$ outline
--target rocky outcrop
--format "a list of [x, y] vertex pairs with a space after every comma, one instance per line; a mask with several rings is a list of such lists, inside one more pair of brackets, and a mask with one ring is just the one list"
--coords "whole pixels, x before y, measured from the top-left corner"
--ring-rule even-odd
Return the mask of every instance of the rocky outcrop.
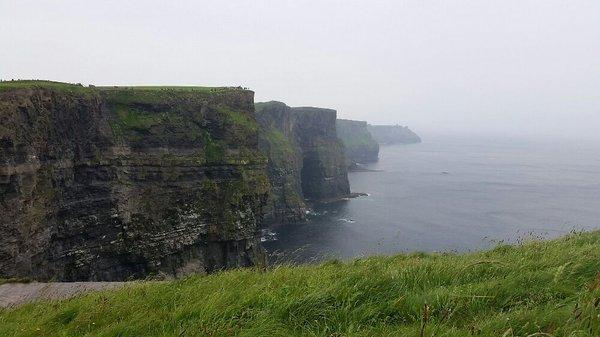
[[267, 200], [269, 186], [265, 172], [266, 160], [258, 151], [258, 128], [253, 115], [253, 92], [234, 88], [91, 88], [52, 82], [0, 82], [0, 234], [0, 278], [29, 278], [38, 280], [87, 281], [123, 280], [157, 274], [178, 275], [265, 263], [259, 235], [262, 209]]
[[268, 215], [270, 222], [287, 223], [302, 220], [304, 216], [305, 201], [314, 202], [334, 199], [348, 196], [350, 192], [343, 146], [337, 136], [335, 123], [336, 119], [336, 110], [307, 107], [292, 108], [280, 102], [256, 103], [256, 116], [261, 128], [260, 146], [268, 156], [269, 161], [268, 168], [273, 194], [268, 207], [271, 211]]
[[420, 143], [422, 139], [415, 133], [406, 126], [394, 125], [369, 125], [368, 128], [369, 131], [375, 140], [380, 144], [401, 144]]
[[337, 119], [336, 124], [337, 134], [344, 146], [345, 153], [349, 167], [353, 167], [357, 164], [362, 164], [374, 162], [378, 161], [379, 145], [372, 137], [369, 131], [367, 122], [342, 119]]

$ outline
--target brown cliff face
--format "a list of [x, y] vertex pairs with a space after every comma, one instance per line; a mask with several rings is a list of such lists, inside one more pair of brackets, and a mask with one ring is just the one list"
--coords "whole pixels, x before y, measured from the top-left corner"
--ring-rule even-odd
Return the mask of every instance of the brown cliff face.
[[258, 233], [263, 206], [267, 199], [269, 187], [265, 172], [265, 158], [258, 153], [257, 125], [253, 116], [253, 92], [244, 90], [224, 88], [89, 88], [50, 82], [33, 82], [20, 85], [0, 85], [0, 245], [0, 278], [23, 277], [39, 280], [123, 280], [157, 274], [178, 275], [265, 263]]
[[269, 161], [268, 170], [273, 192], [268, 204], [267, 223], [291, 223], [304, 220], [305, 200], [318, 202], [347, 196], [350, 192], [343, 147], [336, 133], [336, 110], [304, 107], [292, 108], [280, 102], [268, 102], [266, 103], [257, 103], [257, 120], [260, 125], [260, 148], [267, 154]]

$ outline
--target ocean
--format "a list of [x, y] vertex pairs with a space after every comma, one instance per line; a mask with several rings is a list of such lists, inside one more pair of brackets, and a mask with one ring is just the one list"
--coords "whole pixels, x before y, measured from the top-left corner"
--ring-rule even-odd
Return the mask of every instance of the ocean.
[[309, 262], [332, 258], [343, 259], [380, 254], [391, 254], [403, 252], [460, 252], [481, 250], [503, 243], [512, 243], [557, 237], [573, 231], [600, 229], [600, 145], [586, 142], [500, 138], [441, 136], [428, 136], [421, 144], [381, 146], [379, 162], [365, 166], [371, 171], [348, 173], [352, 192], [366, 192], [368, 196], [316, 207], [310, 212], [308, 223], [286, 225], [266, 232], [264, 245], [274, 262]]

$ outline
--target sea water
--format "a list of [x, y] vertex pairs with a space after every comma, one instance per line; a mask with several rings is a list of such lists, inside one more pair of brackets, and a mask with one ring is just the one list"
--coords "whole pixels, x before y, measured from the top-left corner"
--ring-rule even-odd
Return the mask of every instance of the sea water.
[[591, 142], [455, 136], [429, 136], [421, 144], [381, 146], [379, 162], [365, 166], [368, 172], [351, 172], [349, 176], [352, 192], [366, 192], [369, 195], [346, 201], [314, 207], [307, 223], [282, 226], [269, 233], [264, 244], [274, 261], [306, 262], [331, 258], [348, 258], [378, 254], [421, 251], [460, 252], [485, 249], [498, 244], [557, 237], [573, 231], [600, 229], [600, 145]]

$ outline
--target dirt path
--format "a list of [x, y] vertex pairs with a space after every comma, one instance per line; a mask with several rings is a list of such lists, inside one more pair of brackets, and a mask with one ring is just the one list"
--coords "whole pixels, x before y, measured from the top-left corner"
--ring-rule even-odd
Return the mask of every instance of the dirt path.
[[64, 299], [92, 291], [117, 288], [124, 286], [127, 282], [57, 282], [55, 283], [8, 283], [0, 285], [0, 308], [6, 308], [13, 307], [38, 300], [47, 299]]

